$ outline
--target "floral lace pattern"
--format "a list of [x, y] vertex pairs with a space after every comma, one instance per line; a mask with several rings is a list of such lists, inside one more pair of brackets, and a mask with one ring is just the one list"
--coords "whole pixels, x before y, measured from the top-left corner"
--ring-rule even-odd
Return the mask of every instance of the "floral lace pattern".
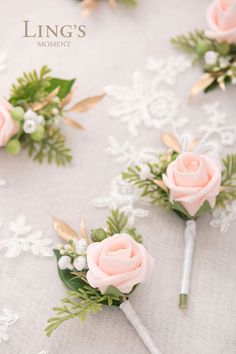
[[[0, 240], [0, 249], [6, 249], [5, 256], [9, 258], [17, 257], [24, 251], [31, 251], [35, 255], [41, 255], [47, 257], [51, 257], [53, 254], [51, 247], [48, 247], [52, 244], [52, 240], [44, 237], [43, 236], [41, 231], [32, 231], [32, 227], [26, 224], [26, 219], [24, 215], [20, 215], [15, 221], [10, 222], [8, 229], [13, 233], [12, 237], [5, 239]], [[0, 229], [2, 226], [2, 222], [0, 219]]]
[[7, 334], [8, 328], [12, 325], [18, 320], [19, 316], [11, 310], [6, 308], [4, 308], [0, 314], [0, 344], [1, 344], [9, 340], [9, 335]]

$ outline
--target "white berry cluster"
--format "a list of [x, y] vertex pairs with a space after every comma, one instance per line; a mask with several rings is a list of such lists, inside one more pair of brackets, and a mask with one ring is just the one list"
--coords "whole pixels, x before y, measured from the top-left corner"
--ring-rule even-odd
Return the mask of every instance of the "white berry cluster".
[[69, 269], [70, 270], [76, 269], [77, 271], [81, 271], [88, 268], [87, 267], [86, 253], [87, 249], [87, 242], [85, 239], [81, 239], [74, 242], [73, 246], [68, 244], [64, 246], [64, 247], [60, 249], [60, 254], [63, 256], [58, 260], [58, 265], [61, 270]]
[[24, 120], [23, 129], [25, 133], [30, 134], [34, 133], [40, 125], [41, 126], [43, 127], [45, 124], [45, 120], [43, 116], [38, 114], [30, 109], [28, 109], [24, 114]]

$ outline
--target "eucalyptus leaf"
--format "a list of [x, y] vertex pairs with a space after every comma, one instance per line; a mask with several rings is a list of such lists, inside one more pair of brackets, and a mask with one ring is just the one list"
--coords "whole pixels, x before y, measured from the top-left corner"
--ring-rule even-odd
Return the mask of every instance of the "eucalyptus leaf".
[[[71, 273], [70, 269], [62, 270], [58, 267], [58, 273], [62, 282], [69, 290], [76, 291], [81, 288], [84, 288], [85, 285], [88, 285], [82, 279], [75, 277], [75, 275]], [[55, 250], [54, 248], [54, 253], [57, 259], [57, 263], [61, 257], [62, 257], [59, 250]]]
[[69, 92], [70, 92], [75, 81], [75, 79], [69, 80], [65, 80], [57, 78], [52, 78], [50, 81], [50, 86], [46, 89], [49, 93], [51, 92], [58, 87], [60, 87], [59, 93], [56, 95], [61, 99], [62, 99], [66, 97]]

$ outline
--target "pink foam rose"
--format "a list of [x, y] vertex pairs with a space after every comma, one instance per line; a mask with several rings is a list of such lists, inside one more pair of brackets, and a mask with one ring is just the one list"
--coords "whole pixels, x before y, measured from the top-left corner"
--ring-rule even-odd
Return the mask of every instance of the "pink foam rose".
[[11, 137], [16, 134], [19, 128], [19, 124], [12, 119], [10, 112], [12, 109], [12, 107], [9, 102], [2, 98], [0, 98], [0, 147], [5, 146]]
[[103, 294], [109, 286], [113, 286], [120, 290], [123, 293], [129, 293], [135, 285], [146, 281], [150, 274], [154, 265], [154, 259], [149, 254], [143, 245], [137, 242], [128, 234], [116, 234], [115, 236], [109, 237], [102, 241], [93, 243], [88, 246], [87, 253], [87, 259], [88, 267], [87, 278], [88, 282], [93, 288], [98, 288]]
[[236, 43], [236, 0], [214, 0], [207, 10], [207, 20], [210, 27], [212, 31], [206, 31], [206, 35], [210, 38], [213, 38], [219, 41], [224, 41], [230, 43]]
[[176, 160], [170, 163], [168, 167], [165, 175], [163, 175], [163, 181], [170, 191], [170, 200], [177, 202], [183, 206], [191, 216], [194, 216], [198, 211], [205, 201], [208, 201], [211, 207], [215, 207], [216, 197], [219, 194], [221, 182], [221, 171], [219, 162], [212, 157], [191, 152], [184, 152], [179, 155]]

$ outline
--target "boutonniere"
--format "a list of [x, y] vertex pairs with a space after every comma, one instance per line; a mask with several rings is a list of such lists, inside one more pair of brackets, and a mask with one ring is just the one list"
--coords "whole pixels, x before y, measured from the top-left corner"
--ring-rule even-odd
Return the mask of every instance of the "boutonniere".
[[[83, 14], [84, 16], [88, 15], [91, 11], [96, 10], [99, 5], [99, 3], [102, 1], [100, 0], [79, 0], [83, 2]], [[117, 9], [119, 3], [130, 6], [136, 6], [138, 2], [138, 0], [107, 0], [109, 5], [114, 9]]]
[[62, 221], [58, 219], [54, 219], [54, 227], [57, 233], [66, 243], [54, 251], [57, 259], [58, 271], [61, 280], [69, 290], [69, 297], [62, 300], [62, 306], [53, 309], [56, 313], [55, 317], [48, 320], [48, 326], [45, 331], [49, 337], [55, 329], [65, 321], [77, 317], [83, 322], [89, 313], [95, 314], [106, 307], [115, 306], [121, 309], [133, 326], [151, 353], [160, 353], [153, 340], [133, 308], [129, 299], [138, 284], [143, 283], [148, 279], [151, 274], [154, 264], [154, 260], [142, 244], [142, 238], [137, 232], [135, 228], [130, 228], [128, 224], [128, 217], [118, 210], [114, 210], [108, 218], [106, 227], [92, 230], [90, 233], [86, 230], [84, 222], [81, 222], [79, 234]]
[[167, 133], [163, 133], [162, 139], [169, 149], [168, 152], [160, 154], [156, 162], [151, 162], [146, 164], [144, 169], [149, 171], [148, 176], [143, 176], [142, 170], [144, 166], [130, 166], [123, 174], [123, 178], [137, 187], [140, 191], [142, 197], [148, 197], [152, 204], [159, 204], [167, 209], [172, 210], [183, 219], [186, 220], [185, 236], [185, 247], [182, 278], [179, 303], [179, 307], [183, 309], [187, 307], [187, 298], [189, 293], [192, 259], [196, 234], [196, 221], [201, 215], [213, 210], [216, 206], [220, 208], [225, 208], [227, 201], [236, 199], [236, 154], [226, 156], [223, 160], [223, 169], [221, 169], [221, 164], [217, 159], [211, 156], [197, 153], [192, 151], [196, 141], [192, 142], [189, 146], [188, 151], [182, 152], [178, 139], [174, 135]]
[[187, 35], [180, 35], [172, 39], [172, 43], [181, 49], [189, 53], [193, 53], [195, 56], [193, 63], [198, 63], [202, 66], [204, 73], [200, 80], [193, 86], [190, 95], [193, 96], [202, 91], [207, 92], [219, 86], [224, 92], [225, 88], [225, 85], [229, 83], [236, 84], [236, 0], [231, 0], [227, 1], [221, 0], [214, 0], [207, 10], [207, 18], [210, 29], [206, 31], [198, 30]]
[[65, 146], [65, 138], [58, 125], [60, 121], [74, 128], [83, 129], [79, 122], [73, 120], [69, 115], [71, 112], [81, 113], [90, 109], [102, 99], [103, 95], [86, 98], [78, 103], [72, 105], [70, 104], [73, 94], [73, 86], [76, 79], [67, 80], [51, 77], [50, 73], [51, 71], [47, 66], [43, 66], [39, 73], [35, 71], [24, 74], [17, 79], [17, 83], [12, 86], [9, 99], [0, 99], [0, 147], [5, 147], [7, 151], [12, 154], [18, 154], [21, 149], [27, 149], [29, 156], [40, 163], [46, 160], [49, 163], [54, 162], [58, 165], [63, 165], [71, 161], [72, 157], [70, 149]]

